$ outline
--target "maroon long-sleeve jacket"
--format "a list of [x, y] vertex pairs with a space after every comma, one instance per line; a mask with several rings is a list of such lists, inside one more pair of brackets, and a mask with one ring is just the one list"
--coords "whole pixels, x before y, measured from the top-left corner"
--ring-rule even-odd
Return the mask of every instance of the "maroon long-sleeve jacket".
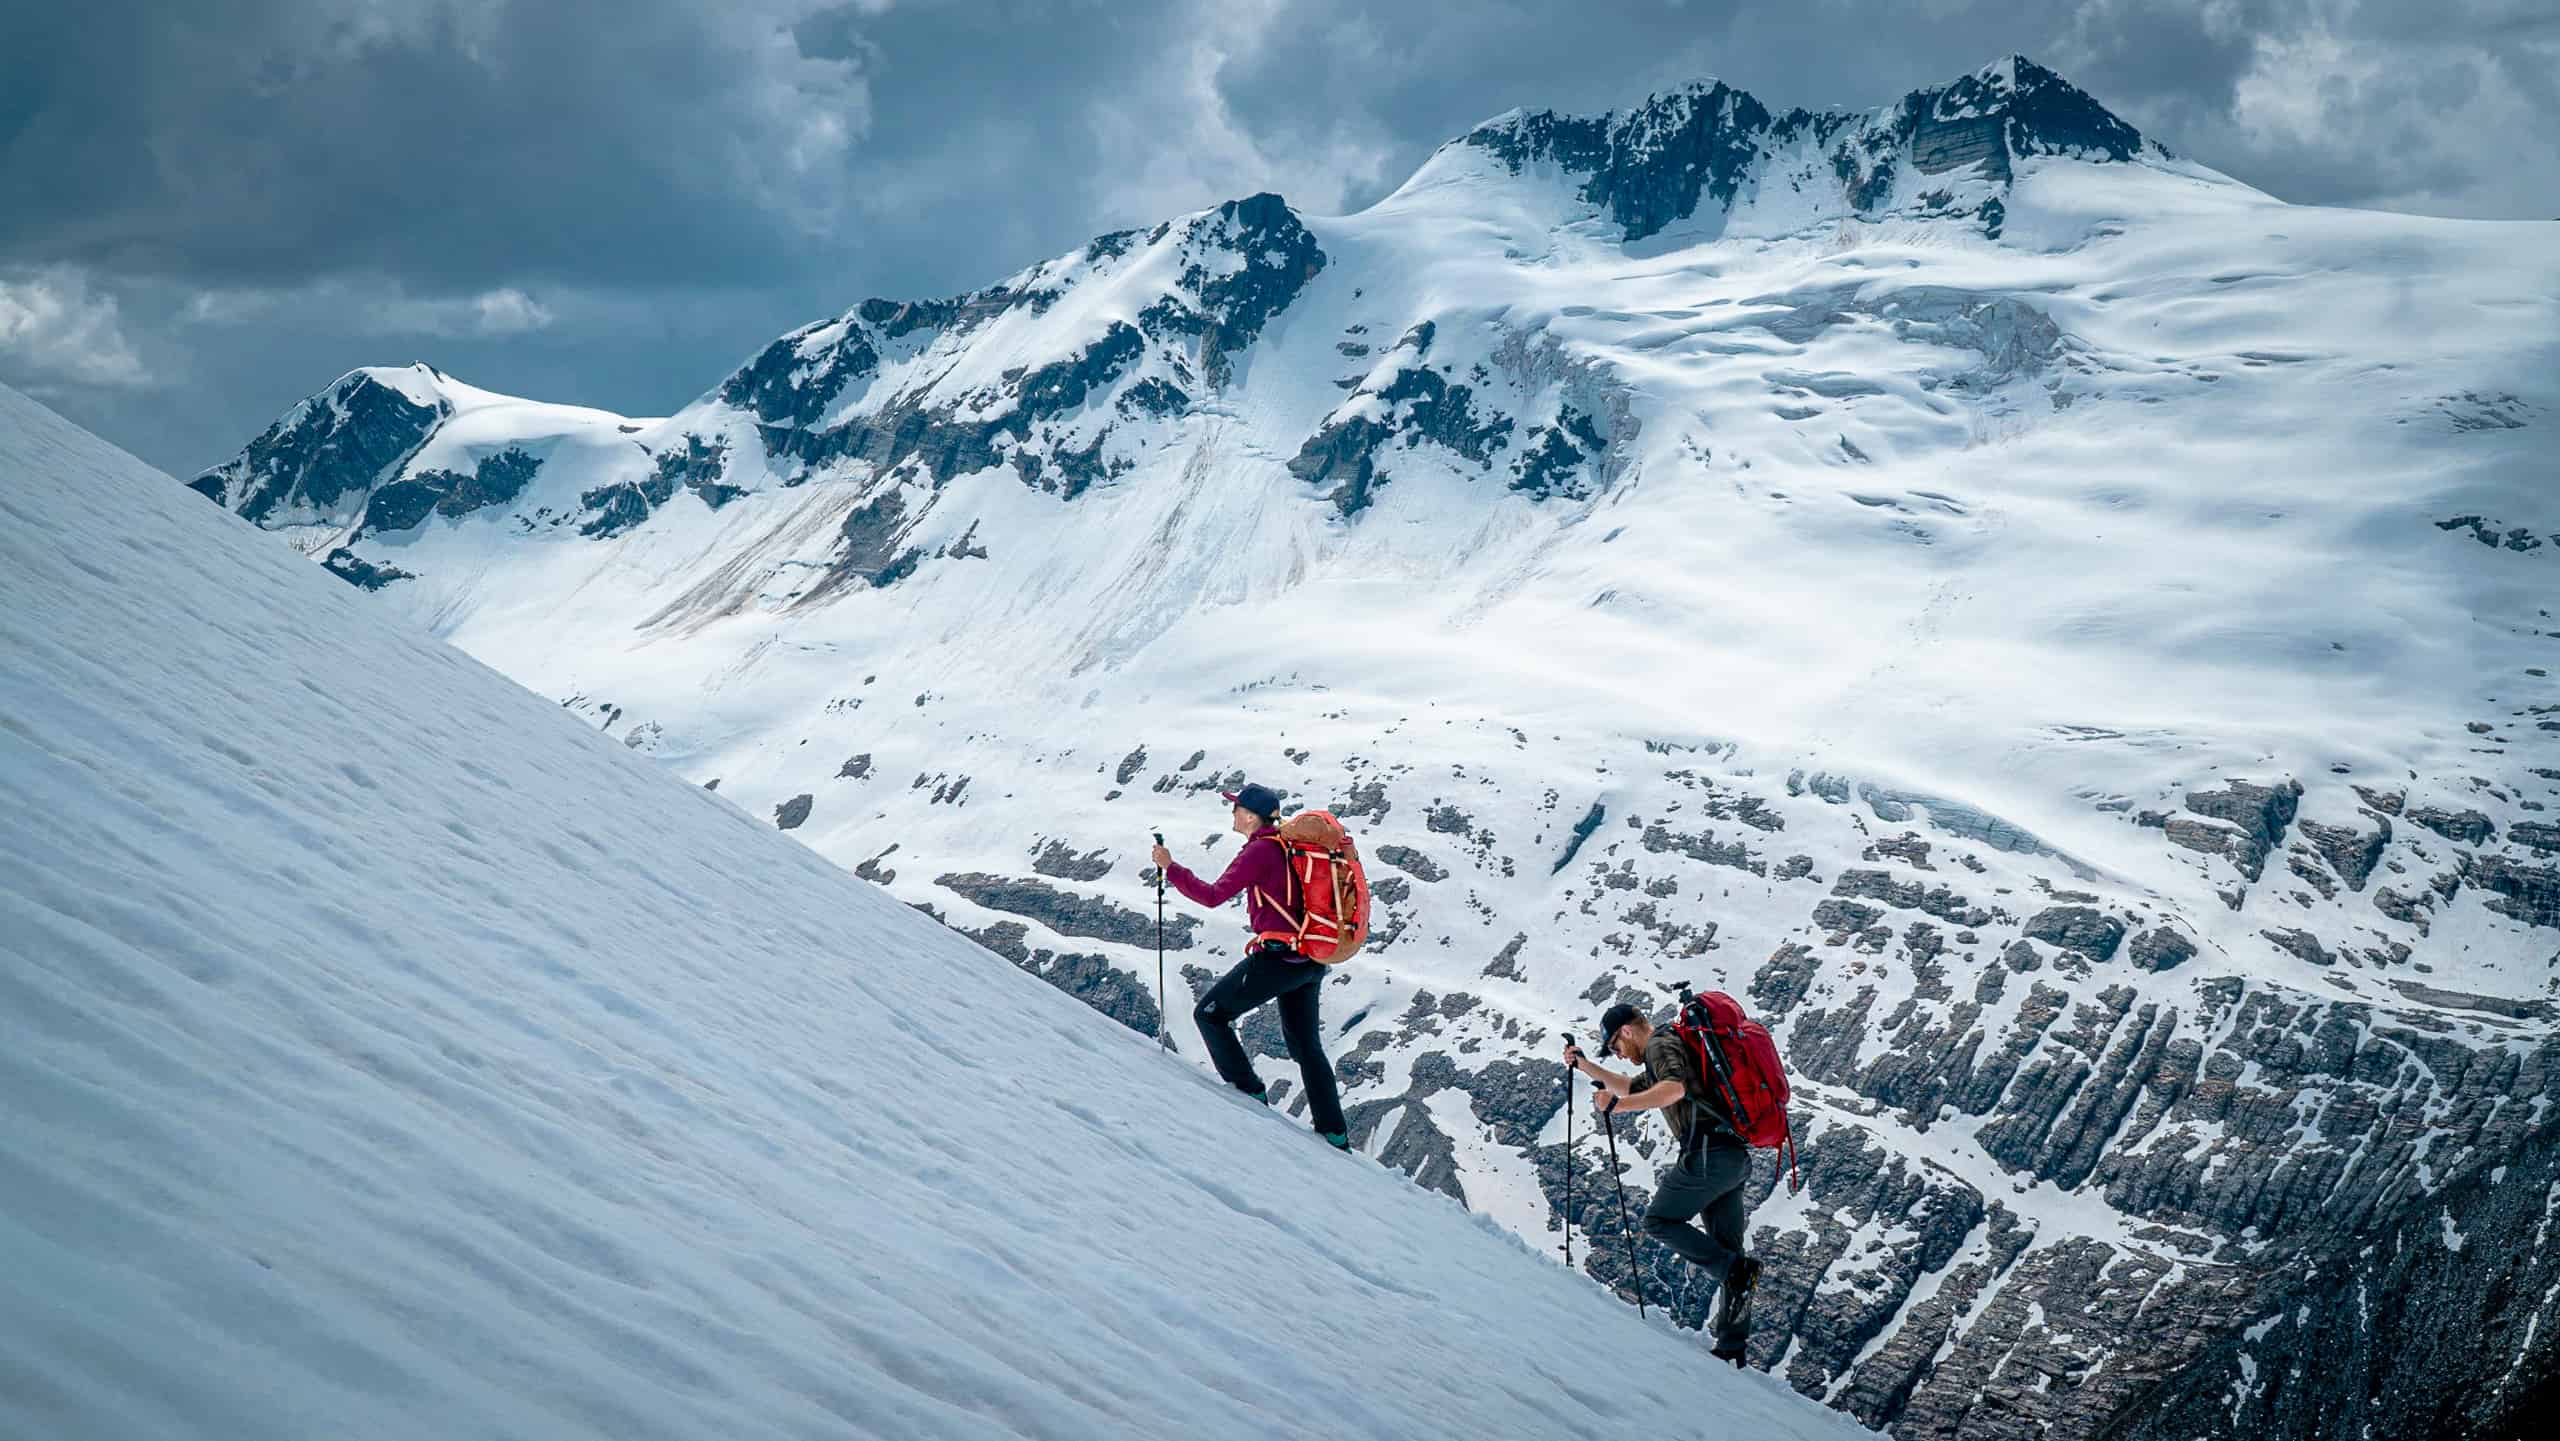
[[1274, 827], [1266, 827], [1247, 839], [1216, 882], [1204, 882], [1177, 860], [1166, 868], [1166, 878], [1173, 887], [1192, 902], [1209, 907], [1222, 906], [1240, 893], [1246, 895], [1248, 923], [1253, 932], [1294, 933], [1297, 922], [1279, 908], [1291, 896], [1288, 860]]

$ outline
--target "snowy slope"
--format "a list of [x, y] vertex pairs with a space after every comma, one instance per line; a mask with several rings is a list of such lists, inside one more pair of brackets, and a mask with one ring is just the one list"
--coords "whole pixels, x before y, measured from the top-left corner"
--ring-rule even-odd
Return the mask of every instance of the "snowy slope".
[[[637, 422], [495, 400], [427, 370], [358, 371], [197, 485], [464, 649], [1143, 1032], [1156, 1029], [1146, 832], [1205, 866], [1223, 858], [1218, 782], [1256, 775], [1356, 818], [1384, 880], [1382, 941], [1325, 994], [1356, 1136], [1369, 1151], [1541, 1243], [1564, 1205], [1559, 1033], [1621, 996], [1661, 1005], [1679, 979], [1728, 988], [1770, 1018], [1797, 1073], [1808, 1192], [1759, 1198], [1754, 1240], [1771, 1259], [1752, 1362], [1903, 1436], [2085, 1435], [2359, 1233], [2514, 1150], [2560, 1099], [2560, 711], [2551, 427], [2560, 381], [2560, 254], [2550, 228], [2291, 207], [2169, 153], [2048, 72], [2013, 59], [1866, 114], [1776, 112], [1708, 83], [1598, 118], [1515, 112], [1452, 142], [1386, 201], [1351, 217], [1303, 217], [1268, 195], [1115, 235], [949, 301], [870, 301], [784, 337], [675, 417]], [[1222, 917], [1176, 925], [1172, 963], [1195, 987], [1227, 963], [1234, 932]], [[1578, 1263], [1624, 1287], [1613, 1213], [1573, 1200]], [[1709, 1296], [1649, 1246], [1646, 1282], [1694, 1320]]]
[[1402, 1176], [1332, 1154], [1127, 1032], [405, 625], [128, 457], [0, 389], [0, 1434], [16, 1437], [914, 1437], [1487, 1436], [1600, 1428], [1675, 1435], [1707, 1408], [1754, 1437], [1847, 1436], [1855, 1428], [1760, 1377], [1709, 1369], [1693, 1338], [1652, 1326]]

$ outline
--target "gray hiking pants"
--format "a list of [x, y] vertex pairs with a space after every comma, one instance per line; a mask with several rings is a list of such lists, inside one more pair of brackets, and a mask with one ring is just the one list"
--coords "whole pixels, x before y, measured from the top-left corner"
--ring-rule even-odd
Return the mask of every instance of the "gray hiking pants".
[[[1744, 1189], [1750, 1165], [1750, 1150], [1722, 1136], [1701, 1144], [1687, 1160], [1662, 1173], [1641, 1224], [1646, 1234], [1707, 1271], [1720, 1286], [1732, 1261], [1744, 1251], [1746, 1236]], [[1690, 1223], [1694, 1217], [1703, 1221], [1704, 1229]]]

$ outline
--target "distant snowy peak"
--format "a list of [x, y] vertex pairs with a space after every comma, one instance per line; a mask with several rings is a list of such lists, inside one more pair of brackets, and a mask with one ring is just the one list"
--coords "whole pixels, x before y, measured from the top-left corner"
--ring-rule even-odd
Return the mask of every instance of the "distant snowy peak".
[[1639, 241], [1698, 215], [1703, 203], [1725, 212], [1758, 187], [1777, 182], [1834, 189], [1838, 210], [1870, 215], [1908, 209], [1975, 215], [1996, 238], [2004, 209], [1996, 194], [1965, 198], [1952, 186], [1965, 178], [2006, 186], [2015, 160], [2043, 154], [2117, 163], [2166, 153], [2067, 80], [2023, 57], [2014, 55], [1945, 85], [1914, 91], [1896, 105], [1872, 112], [1770, 110], [1749, 94], [1712, 79], [1655, 95], [1627, 111], [1588, 116], [1514, 111], [1452, 142], [1493, 154], [1513, 173], [1544, 162], [1581, 178], [1580, 197], [1623, 228], [1626, 241]]
[[191, 488], [260, 525], [272, 528], [347, 518], [369, 498], [374, 485], [400, 468], [457, 407], [442, 374], [420, 363], [404, 368], [370, 367], [352, 371], [294, 407], [229, 462], [192, 480]]
[[[409, 578], [429, 559], [408, 543], [439, 517], [522, 535], [614, 542], [669, 512], [720, 511], [745, 496], [842, 481], [860, 489], [819, 550], [786, 557], [810, 582], [788, 590], [797, 605], [896, 583], [933, 558], [973, 553], [967, 513], [927, 521], [954, 480], [992, 472], [1069, 503], [1243, 407], [1273, 432], [1257, 442], [1345, 520], [1357, 518], [1387, 478], [1442, 460], [1530, 501], [1590, 502], [1623, 470], [1639, 422], [1628, 382], [1534, 324], [1491, 321], [1432, 282], [1508, 212], [1584, 246], [1789, 236], [1831, 219], [1899, 217], [2001, 236], [2017, 161], [2036, 155], [2113, 163], [2167, 155], [2060, 76], [2015, 56], [1873, 112], [1772, 112], [1749, 94], [1706, 80], [1597, 118], [1514, 111], [1449, 144], [1391, 200], [1357, 216], [1307, 222], [1277, 195], [1257, 194], [1142, 229], [1112, 232], [983, 289], [943, 299], [872, 299], [776, 339], [673, 418], [646, 422], [475, 391], [424, 365], [354, 371], [298, 406], [194, 488], [371, 589]], [[1293, 348], [1265, 341], [1293, 305], [1341, 333]], [[1261, 355], [1266, 378], [1245, 396], [1246, 356]], [[1299, 303], [1330, 270], [1327, 298]]]
[[801, 600], [814, 603], [855, 587], [893, 584], [926, 557], [913, 534], [950, 480], [993, 469], [1065, 501], [1130, 470], [1172, 423], [1231, 385], [1241, 354], [1329, 263], [1313, 232], [1279, 196], [1261, 193], [1141, 230], [1110, 233], [985, 289], [941, 300], [874, 299], [780, 337], [674, 418], [647, 422], [480, 392], [424, 366], [356, 371], [297, 406], [231, 461], [194, 481], [192, 488], [313, 553], [345, 578], [370, 590], [414, 577], [412, 557], [359, 556], [358, 546], [383, 538], [397, 548], [434, 517], [455, 521], [482, 511], [519, 533], [613, 540], [642, 527], [685, 494], [715, 513], [741, 497], [825, 478], [858, 480], [866, 494], [841, 520]]
[[[464, 384], [420, 362], [404, 367], [361, 367], [295, 406], [230, 461], [191, 480], [188, 487], [284, 537], [351, 582], [372, 590], [412, 575], [397, 567], [360, 560], [349, 547], [358, 542], [413, 531], [431, 516], [456, 519], [516, 503], [564, 441], [630, 452], [645, 464], [653, 452], [629, 438], [653, 427], [602, 411], [522, 400]], [[592, 516], [583, 533], [597, 535], [613, 514], [611, 490], [585, 498]], [[578, 517], [546, 510], [543, 515], [557, 525]]]
[[1127, 465], [1111, 442], [1115, 422], [1177, 414], [1230, 379], [1233, 353], [1248, 345], [1324, 266], [1327, 258], [1300, 218], [1276, 195], [1261, 194], [1141, 231], [1113, 232], [985, 290], [941, 301], [867, 300], [840, 316], [783, 336], [720, 385], [716, 400], [753, 418], [756, 438], [787, 484], [832, 464], [856, 459], [883, 473], [911, 465], [936, 482], [993, 465], [1011, 465], [1027, 483], [1071, 498]]

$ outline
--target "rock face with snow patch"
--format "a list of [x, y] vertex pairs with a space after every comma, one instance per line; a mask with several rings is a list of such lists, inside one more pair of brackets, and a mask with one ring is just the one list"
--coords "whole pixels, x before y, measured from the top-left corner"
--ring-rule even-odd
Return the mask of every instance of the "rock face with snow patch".
[[[1514, 171], [1545, 162], [1580, 180], [1580, 195], [1623, 229], [1626, 241], [1643, 241], [1710, 208], [1720, 220], [1748, 187], [1776, 182], [1830, 187], [1853, 213], [1881, 214], [1892, 205], [1906, 180], [1968, 172], [2005, 183], [2019, 158], [2056, 154], [2123, 162], [2156, 147], [2069, 82], [2034, 63], [2016, 58], [1947, 85], [1912, 93], [1896, 108], [1870, 115], [1795, 109], [1774, 115], [1752, 96], [1715, 81], [1655, 96], [1628, 112], [1581, 118], [1544, 111], [1514, 115], [1471, 132], [1457, 143], [1486, 150]], [[2005, 207], [1997, 195], [1985, 195], [1970, 212], [1990, 235], [1998, 235]], [[1946, 192], [1937, 191], [1936, 209], [1947, 209]]]
[[2522, 1436], [2547, 1423], [2549, 1404], [2560, 1396], [2560, 1357], [2538, 1337], [2560, 1283], [2560, 1253], [2550, 1243], [2560, 1179], [2560, 1146], [2547, 1130], [2534, 1136], [2499, 1165], [2402, 1208], [2389, 1222], [2365, 1231], [2356, 1249], [2306, 1261], [2261, 1299], [2258, 1320], [2217, 1337], [2200, 1362], [2140, 1399], [2107, 1431], [2107, 1441], [2162, 1441], [2199, 1435], [2235, 1434], [2289, 1441], [2359, 1441], [2372, 1436]]
[[375, 486], [398, 471], [452, 411], [448, 401], [415, 383], [420, 374], [441, 379], [421, 365], [406, 372], [356, 371], [290, 411], [230, 462], [195, 479], [191, 487], [254, 523], [272, 527], [344, 516], [348, 509], [369, 503]]

